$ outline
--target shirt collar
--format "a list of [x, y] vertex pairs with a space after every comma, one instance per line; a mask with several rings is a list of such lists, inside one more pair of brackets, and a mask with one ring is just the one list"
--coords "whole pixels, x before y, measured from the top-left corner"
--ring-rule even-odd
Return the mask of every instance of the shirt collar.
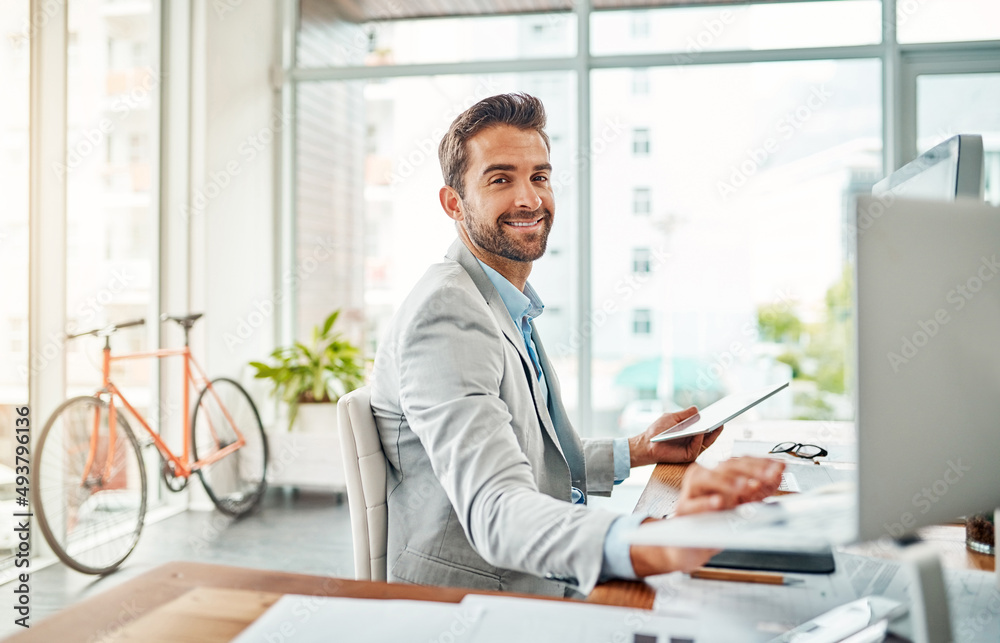
[[515, 324], [520, 326], [522, 319], [526, 316], [532, 321], [543, 312], [544, 305], [530, 284], [526, 282], [524, 293], [519, 290], [501, 274], [477, 258], [477, 260], [496, 289]]

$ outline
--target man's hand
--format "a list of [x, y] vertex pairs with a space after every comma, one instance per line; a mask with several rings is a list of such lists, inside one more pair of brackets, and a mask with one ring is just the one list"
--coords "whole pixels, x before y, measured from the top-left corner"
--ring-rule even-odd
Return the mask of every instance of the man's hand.
[[784, 467], [782, 462], [764, 458], [748, 457], [729, 459], [713, 469], [708, 469], [695, 463], [688, 467], [683, 478], [680, 495], [675, 515], [680, 516], [714, 510], [731, 509], [742, 503], [758, 501], [776, 493]]
[[632, 467], [658, 463], [677, 463], [692, 462], [719, 437], [724, 427], [720, 427], [712, 432], [679, 439], [660, 442], [650, 442], [652, 438], [697, 413], [697, 408], [692, 406], [682, 411], [663, 414], [643, 433], [629, 438], [630, 458]]
[[[730, 509], [742, 503], [762, 500], [775, 492], [780, 482], [784, 464], [780, 462], [761, 458], [743, 457], [725, 461], [714, 469], [707, 469], [697, 464], [691, 465], [685, 473], [676, 512], [678, 516], [723, 509]], [[716, 554], [718, 550], [639, 545], [632, 545], [629, 549], [634, 571], [640, 577], [677, 571], [689, 572], [701, 566]]]

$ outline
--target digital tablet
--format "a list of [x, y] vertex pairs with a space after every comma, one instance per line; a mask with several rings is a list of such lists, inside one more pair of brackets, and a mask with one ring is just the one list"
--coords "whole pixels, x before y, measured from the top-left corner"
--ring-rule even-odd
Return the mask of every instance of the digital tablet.
[[732, 394], [708, 406], [689, 418], [681, 422], [652, 438], [653, 442], [672, 440], [710, 432], [714, 430], [777, 393], [788, 386], [788, 381], [779, 385], [772, 386], [755, 392]]

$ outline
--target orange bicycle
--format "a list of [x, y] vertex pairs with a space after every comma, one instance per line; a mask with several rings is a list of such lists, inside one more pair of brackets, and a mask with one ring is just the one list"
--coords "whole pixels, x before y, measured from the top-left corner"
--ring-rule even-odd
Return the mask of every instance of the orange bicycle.
[[[184, 348], [111, 355], [110, 339], [118, 330], [145, 324], [144, 318], [68, 336], [68, 340], [88, 335], [104, 338], [101, 388], [93, 395], [70, 398], [57, 408], [44, 427], [36, 448], [36, 462], [32, 475], [33, 508], [45, 538], [60, 559], [70, 567], [84, 573], [105, 574], [117, 568], [134, 549], [142, 529], [147, 503], [147, 476], [141, 447], [155, 444], [161, 459], [161, 476], [172, 492], [184, 488], [192, 474], [197, 473], [209, 497], [220, 511], [235, 518], [255, 508], [264, 492], [268, 452], [263, 427], [254, 403], [239, 383], [227, 378], [208, 379], [192, 355], [188, 340], [189, 330], [200, 317], [201, 313], [184, 316], [163, 316], [161, 321], [174, 321], [184, 329]], [[111, 364], [123, 360], [183, 356], [183, 454], [176, 456], [111, 379]], [[140, 423], [151, 441], [141, 445], [126, 419], [122, 406]], [[191, 391], [197, 391], [196, 402], [188, 418]]]

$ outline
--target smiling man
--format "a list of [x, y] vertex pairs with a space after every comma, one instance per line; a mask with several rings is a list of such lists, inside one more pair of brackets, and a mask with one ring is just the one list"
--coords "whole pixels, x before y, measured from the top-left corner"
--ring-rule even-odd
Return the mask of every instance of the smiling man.
[[[630, 467], [660, 462], [691, 462], [718, 437], [718, 433], [653, 444], [649, 438], [695, 413], [694, 408], [660, 417], [646, 432], [628, 439], [581, 439], [571, 425], [561, 399], [559, 383], [532, 322], [543, 311], [542, 301], [527, 281], [534, 261], [543, 255], [555, 215], [545, 111], [540, 100], [522, 93], [485, 98], [456, 118], [438, 148], [445, 185], [438, 194], [445, 213], [456, 222], [457, 237], [442, 263], [431, 266], [402, 304], [379, 348], [372, 379], [372, 405], [388, 465], [388, 574], [391, 581], [558, 595], [586, 594], [602, 579], [639, 577], [695, 567], [711, 557], [712, 551], [628, 546], [628, 537], [644, 516], [623, 516], [586, 506], [588, 496], [610, 494], [614, 485], [628, 476]], [[693, 465], [684, 477], [678, 514], [725, 508], [770, 495], [778, 487], [782, 464], [743, 457], [710, 470]]]

